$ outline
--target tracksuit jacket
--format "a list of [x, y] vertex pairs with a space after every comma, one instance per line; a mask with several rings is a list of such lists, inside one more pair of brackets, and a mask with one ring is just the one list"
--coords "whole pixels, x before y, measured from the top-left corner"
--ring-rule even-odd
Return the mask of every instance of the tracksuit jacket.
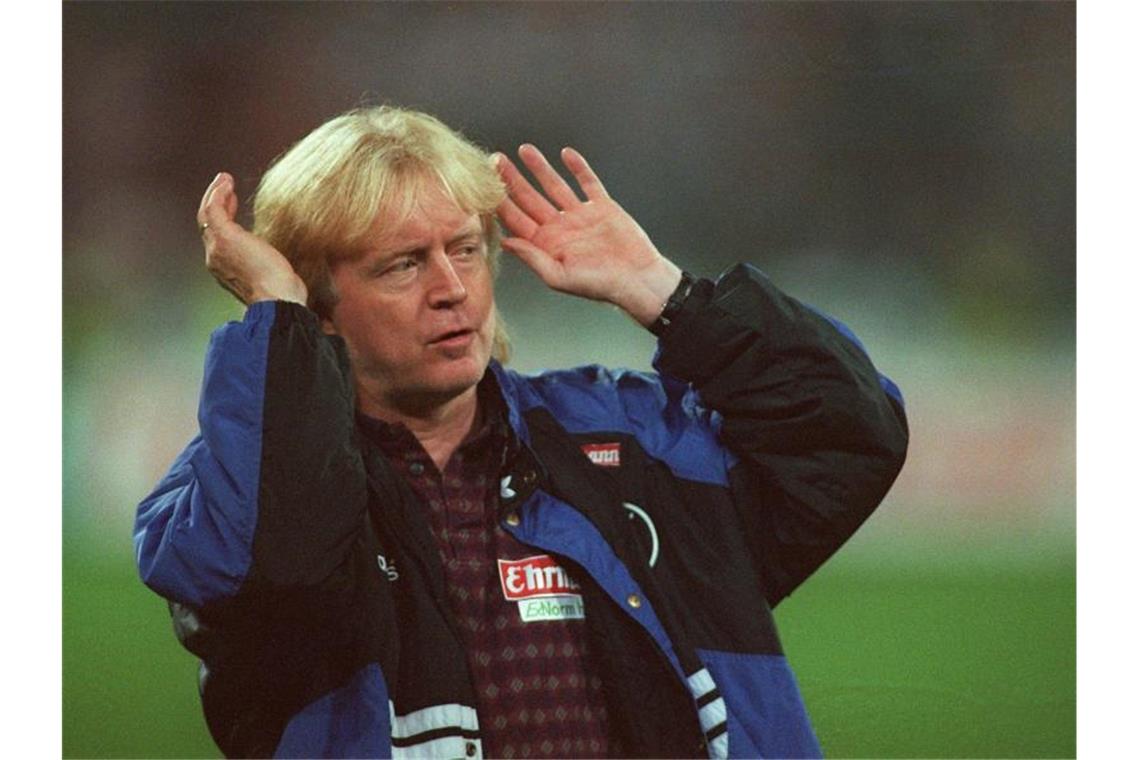
[[[591, 366], [524, 377], [493, 362], [484, 381], [502, 396], [512, 436], [501, 468], [498, 519], [518, 540], [556, 559], [579, 582], [595, 672], [602, 674], [610, 735], [626, 756], [795, 757], [821, 755], [770, 611], [830, 556], [877, 507], [903, 464], [908, 435], [901, 397], [845, 327], [788, 297], [752, 266], [738, 265], [714, 282], [701, 279], [659, 344], [652, 374]], [[350, 369], [343, 341], [323, 333], [314, 314], [296, 304], [263, 301], [213, 334], [208, 351], [199, 410], [200, 432], [137, 511], [134, 540], [141, 579], [169, 601], [179, 639], [202, 660], [199, 685], [209, 730], [226, 756], [481, 757], [479, 719], [461, 638], [448, 608], [443, 570], [423, 505], [357, 427]], [[603, 467], [586, 455], [590, 450], [607, 452]]]

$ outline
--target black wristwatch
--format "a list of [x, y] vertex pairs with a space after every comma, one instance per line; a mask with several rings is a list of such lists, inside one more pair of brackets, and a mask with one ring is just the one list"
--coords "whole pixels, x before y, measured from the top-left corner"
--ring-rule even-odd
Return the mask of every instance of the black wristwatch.
[[661, 337], [669, 327], [680, 311], [685, 300], [689, 296], [696, 281], [693, 275], [686, 271], [682, 271], [681, 280], [666, 302], [660, 315], [648, 328], [654, 335]]

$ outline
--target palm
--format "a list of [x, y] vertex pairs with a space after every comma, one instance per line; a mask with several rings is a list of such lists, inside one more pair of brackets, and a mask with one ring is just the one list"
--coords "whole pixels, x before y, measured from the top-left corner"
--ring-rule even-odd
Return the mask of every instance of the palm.
[[503, 247], [523, 259], [547, 285], [559, 291], [616, 304], [633, 313], [637, 296], [630, 291], [644, 274], [655, 267], [670, 266], [635, 220], [613, 200], [580, 154], [570, 149], [564, 150], [563, 159], [588, 199], [583, 202], [534, 147], [524, 145], [519, 155], [535, 175], [545, 192], [545, 196], [532, 187], [509, 161], [500, 158], [499, 167], [510, 196], [498, 207], [498, 215], [510, 236], [503, 240]]
[[606, 283], [612, 283], [627, 266], [637, 266], [639, 258], [650, 258], [642, 255], [642, 249], [652, 244], [631, 218], [612, 200], [606, 199], [601, 201], [592, 201], [562, 213], [557, 220], [538, 226], [530, 240], [533, 245], [547, 253], [559, 272], [558, 280], [549, 284], [557, 289], [600, 300], [606, 300]]

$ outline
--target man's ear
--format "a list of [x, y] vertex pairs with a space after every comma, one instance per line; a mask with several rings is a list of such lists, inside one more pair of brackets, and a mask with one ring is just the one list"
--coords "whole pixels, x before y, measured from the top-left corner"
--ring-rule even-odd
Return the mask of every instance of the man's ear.
[[338, 331], [332, 321], [328, 318], [322, 317], [320, 321], [322, 331], [327, 335], [337, 335]]

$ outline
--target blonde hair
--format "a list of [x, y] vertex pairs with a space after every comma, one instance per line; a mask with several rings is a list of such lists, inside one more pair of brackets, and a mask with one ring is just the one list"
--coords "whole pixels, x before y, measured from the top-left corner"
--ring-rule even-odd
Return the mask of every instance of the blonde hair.
[[[465, 212], [480, 215], [491, 269], [497, 273], [499, 254], [499, 233], [493, 212], [505, 196], [505, 187], [491, 163], [489, 154], [437, 119], [425, 113], [385, 105], [351, 110], [320, 125], [277, 159], [261, 179], [253, 202], [253, 231], [284, 254], [309, 289], [309, 306], [321, 317], [329, 318], [338, 298], [331, 280], [331, 264], [360, 254], [379, 214], [395, 227], [403, 223], [413, 211], [417, 198], [440, 189]], [[503, 323], [497, 312], [493, 354], [502, 363], [509, 357], [509, 344]]]

